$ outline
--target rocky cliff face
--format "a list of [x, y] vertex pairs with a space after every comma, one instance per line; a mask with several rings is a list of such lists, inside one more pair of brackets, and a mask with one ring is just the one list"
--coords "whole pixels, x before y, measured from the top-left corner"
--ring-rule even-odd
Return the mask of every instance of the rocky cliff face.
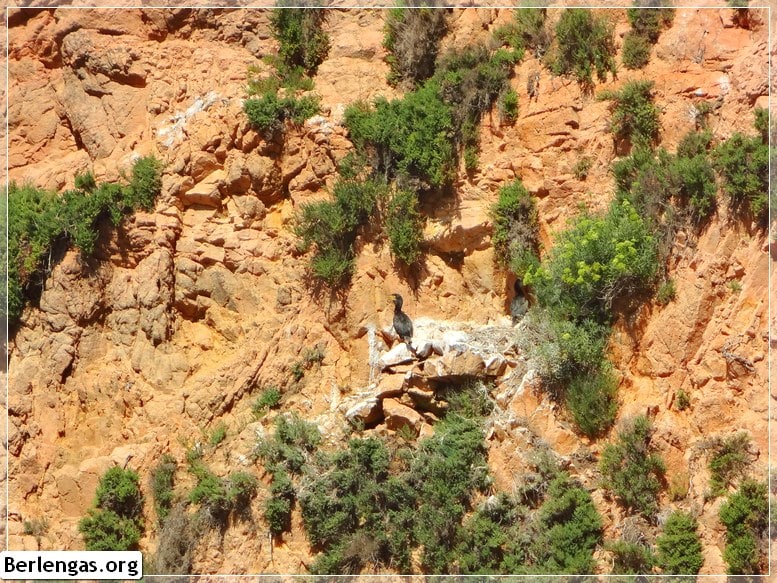
[[[407, 275], [394, 269], [386, 242], [361, 234], [355, 278], [347, 294], [337, 296], [312, 288], [293, 230], [294, 214], [303, 203], [324, 198], [350, 145], [342, 123], [343, 107], [355, 100], [397, 94], [386, 82], [381, 10], [331, 10], [327, 22], [332, 46], [314, 81], [325, 111], [270, 143], [249, 127], [242, 110], [248, 68], [276, 50], [264, 11], [57, 9], [12, 12], [9, 21], [9, 178], [56, 190], [72, 186], [75, 174], [92, 169], [98, 180], [116, 180], [136, 156], [153, 153], [165, 162], [163, 192], [153, 212], [139, 213], [102, 237], [96, 261], [86, 262], [72, 250], [52, 269], [38, 306], [27, 308], [9, 346], [10, 548], [36, 548], [35, 538], [23, 535], [22, 521], [45, 515], [51, 524], [42, 548], [82, 549], [76, 525], [91, 504], [99, 476], [112, 464], [128, 464], [146, 477], [165, 451], [182, 461], [186, 451], [222, 420], [229, 436], [208, 458], [217, 474], [245, 465], [262, 475], [245, 456], [270, 422], [255, 420], [249, 409], [263, 386], [281, 386], [285, 408], [317, 422], [328, 441], [341, 439], [346, 413], [380, 393], [381, 407], [369, 411], [384, 432], [407, 420], [422, 434], [430, 419], [417, 412], [430, 396], [410, 393], [407, 379], [381, 373], [374, 359], [388, 348], [392, 292], [403, 293], [410, 316], [428, 319], [430, 329], [507, 330], [507, 276], [494, 263], [489, 209], [501, 184], [518, 176], [538, 199], [542, 238], [546, 248], [581, 204], [603, 209], [614, 190], [609, 165], [617, 155], [608, 128], [608, 104], [583, 95], [573, 81], [553, 76], [530, 56], [517, 67], [512, 83], [520, 97], [520, 114], [512, 127], [487, 117], [482, 124], [479, 170], [457, 175], [454, 197], [428, 212], [425, 236], [429, 252], [421, 271]], [[619, 420], [646, 411], [654, 418], [657, 444], [671, 474], [688, 472], [690, 486], [686, 499], [661, 504], [699, 512], [705, 555], [704, 573], [722, 573], [723, 530], [716, 517], [721, 500], [707, 500], [706, 439], [745, 430], [752, 436], [752, 473], [764, 477], [767, 468], [768, 274], [773, 268], [764, 234], [730, 219], [723, 208], [702, 235], [679, 233], [668, 264], [677, 285], [677, 300], [665, 306], [645, 305], [632, 321], [618, 323], [611, 341], [612, 358], [621, 373]], [[626, 71], [597, 91], [636, 78], [655, 79], [664, 146], [671, 151], [693, 125], [692, 104], [700, 95], [720, 103], [710, 126], [719, 138], [750, 129], [753, 107], [768, 105], [766, 13], [757, 13], [750, 29], [735, 27], [728, 9], [678, 10], [673, 26], [662, 34], [645, 71]], [[598, 454], [606, 440], [591, 443], [575, 434], [561, 412], [524, 380], [522, 355], [508, 352], [495, 376], [506, 421], [489, 431], [490, 457], [498, 485], [509, 488], [532, 443], [540, 439], [570, 461], [573, 470], [592, 491], [612, 538], [620, 534], [624, 514], [598, 490], [595, 464], [574, 461]], [[295, 513], [292, 533], [272, 552], [262, 524], [236, 524], [218, 545], [201, 545], [195, 560], [195, 572], [303, 572], [311, 554]], [[510, 18], [509, 10], [455, 9], [447, 45], [469, 43]], [[578, 179], [572, 170], [583, 154], [594, 160], [586, 179]], [[613, 11], [618, 47], [628, 26], [623, 11]], [[672, 401], [681, 387], [690, 397], [690, 408], [679, 412]], [[530, 98], [525, 80], [539, 72], [539, 95]], [[154, 551], [156, 533], [149, 527], [141, 548]], [[487, 357], [466, 366], [495, 366]], [[431, 374], [450, 374], [441, 364]], [[324, 359], [310, 358], [314, 347]]]

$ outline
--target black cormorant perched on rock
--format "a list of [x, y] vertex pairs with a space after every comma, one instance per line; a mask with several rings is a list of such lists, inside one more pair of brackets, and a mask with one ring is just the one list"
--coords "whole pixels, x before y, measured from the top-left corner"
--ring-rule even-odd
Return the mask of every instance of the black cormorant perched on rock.
[[397, 294], [392, 294], [394, 305], [393, 327], [402, 342], [404, 342], [409, 349], [414, 352], [411, 342], [413, 331], [413, 324], [409, 317], [402, 311], [403, 299], [401, 295]]
[[522, 285], [519, 279], [516, 279], [514, 285], [515, 295], [510, 304], [510, 310], [513, 326], [521, 320], [528, 310], [528, 300]]

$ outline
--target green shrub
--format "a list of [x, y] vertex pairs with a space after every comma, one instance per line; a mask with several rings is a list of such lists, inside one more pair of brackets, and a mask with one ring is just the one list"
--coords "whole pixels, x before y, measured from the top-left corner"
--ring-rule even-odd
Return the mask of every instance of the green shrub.
[[636, 147], [648, 147], [657, 139], [660, 127], [659, 118], [659, 111], [653, 102], [652, 97], [653, 81], [629, 81], [618, 91], [604, 91], [597, 97], [601, 100], [613, 100], [612, 111], [611, 130], [617, 139], [629, 139]]
[[327, 11], [323, 9], [299, 7], [303, 2], [279, 0], [276, 4], [277, 9], [273, 10], [270, 15], [270, 25], [273, 35], [279, 44], [279, 56], [288, 67], [301, 67], [309, 74], [314, 74], [327, 55], [330, 47], [329, 37], [323, 29]]
[[644, 36], [633, 31], [629, 31], [624, 37], [623, 52], [622, 59], [624, 66], [628, 69], [642, 69], [647, 65], [650, 59], [651, 45], [648, 39]]
[[454, 127], [451, 109], [442, 101], [437, 82], [427, 81], [422, 87], [405, 95], [403, 99], [387, 100], [381, 97], [376, 99], [373, 106], [357, 103], [349, 105], [345, 111], [345, 124], [352, 140], [358, 148], [369, 153], [372, 159], [372, 165], [376, 172], [392, 177], [398, 174], [416, 177], [434, 186], [440, 186], [450, 180], [454, 171], [455, 149], [450, 137]]
[[317, 427], [313, 424], [305, 422], [296, 415], [276, 417], [274, 435], [270, 438], [263, 438], [256, 445], [254, 449], [254, 456], [264, 461], [267, 468], [281, 467], [292, 474], [300, 474], [306, 462], [306, 456], [313, 452], [322, 439]]
[[29, 185], [20, 186], [13, 182], [9, 184], [7, 205], [8, 221], [8, 316], [12, 324], [20, 316], [25, 303], [41, 289], [50, 265], [44, 268], [43, 261], [57, 242], [73, 243], [86, 256], [92, 256], [99, 232], [99, 225], [108, 218], [116, 226], [123, 216], [139, 208], [151, 208], [154, 200], [161, 190], [161, 163], [152, 157], [142, 157], [134, 162], [128, 184], [122, 185], [105, 183], [97, 185], [90, 174], [79, 176], [76, 189], [67, 191], [60, 196]]
[[307, 95], [300, 97], [290, 96], [280, 99], [275, 92], [267, 92], [259, 98], [254, 98], [245, 100], [243, 107], [251, 125], [268, 137], [281, 130], [286, 119], [290, 119], [295, 125], [301, 125], [304, 121], [317, 114], [320, 109], [320, 99], [314, 95]]
[[697, 223], [702, 222], [710, 216], [715, 209], [716, 201], [716, 186], [714, 172], [706, 154], [700, 154], [690, 158], [678, 157], [673, 160], [672, 170], [677, 178], [679, 188], [678, 193], [682, 202], [688, 205], [692, 220]]
[[227, 426], [225, 422], [221, 421], [216, 426], [208, 435], [208, 441], [211, 446], [216, 446], [222, 442], [226, 438], [227, 434]]
[[674, 280], [670, 279], [662, 283], [659, 287], [656, 293], [656, 302], [661, 305], [666, 305], [676, 298], [676, 285]]
[[747, 479], [743, 481], [738, 491], [730, 495], [728, 499], [720, 508], [720, 520], [726, 528], [726, 547], [722, 555], [728, 566], [728, 574], [733, 575], [760, 574], [765, 564], [765, 552], [766, 544], [764, 540], [768, 527], [769, 508], [766, 484]]
[[662, 26], [666, 26], [670, 25], [674, 17], [674, 8], [666, 7], [663, 0], [652, 0], [647, 3], [641, 0], [634, 0], [635, 7], [627, 9], [627, 15], [633, 31], [637, 34], [641, 35], [651, 43], [656, 43], [660, 34]]
[[175, 472], [177, 468], [177, 463], [173, 457], [169, 454], [164, 454], [161, 459], [152, 472], [151, 477], [151, 482], [152, 496], [154, 500], [154, 505], [157, 517], [160, 523], [164, 522], [170, 511], [174, 498], [174, 494], [173, 489]]
[[271, 468], [273, 476], [270, 489], [271, 497], [265, 502], [264, 513], [265, 519], [269, 526], [272, 534], [276, 536], [291, 529], [291, 515], [292, 505], [296, 497], [296, 493], [291, 478], [281, 467], [276, 466]]
[[760, 137], [748, 137], [736, 132], [727, 140], [716, 147], [713, 153], [713, 164], [723, 179], [723, 188], [729, 198], [729, 206], [734, 213], [743, 216], [748, 216], [765, 226], [768, 216], [768, 145], [764, 144]]
[[690, 398], [686, 392], [682, 389], [678, 389], [675, 395], [675, 403], [678, 410], [684, 410], [690, 407]]
[[386, 219], [386, 228], [389, 239], [392, 254], [406, 265], [414, 265], [421, 256], [421, 244], [423, 240], [423, 219], [418, 209], [418, 199], [415, 193], [405, 190], [400, 190], [395, 192], [389, 204]]
[[[387, 52], [386, 61], [390, 67], [388, 82], [393, 85], [402, 83], [412, 88], [432, 76], [435, 71], [435, 63], [439, 49], [439, 45], [447, 30], [446, 11], [429, 7], [409, 9], [400, 6], [389, 10], [386, 19], [383, 45]], [[421, 5], [434, 6], [435, 2], [422, 2]]]
[[767, 108], [757, 107], [754, 112], [755, 117], [754, 122], [754, 127], [760, 135], [762, 143], [768, 145], [769, 141], [769, 111]]
[[735, 480], [742, 476], [749, 462], [747, 451], [750, 441], [748, 434], [744, 432], [740, 432], [717, 443], [714, 448], [714, 452], [709, 462], [710, 480], [710, 489], [713, 496], [719, 496], [725, 493]]
[[264, 389], [260, 395], [253, 404], [251, 408], [253, 413], [256, 418], [263, 416], [266, 411], [278, 407], [281, 399], [281, 393], [279, 389], [273, 385]]
[[677, 147], [677, 156], [681, 158], [693, 158], [700, 155], [705, 155], [709, 150], [712, 138], [712, 133], [708, 130], [702, 131], [691, 131], [684, 135]]
[[541, 58], [545, 53], [550, 45], [552, 39], [549, 31], [546, 25], [547, 13], [547, 8], [519, 7], [515, 10], [513, 20], [517, 34], [525, 48], [532, 50], [537, 58]]
[[655, 562], [664, 574], [687, 575], [697, 575], [703, 563], [702, 547], [698, 533], [696, 519], [691, 515], [681, 511], [675, 511], [669, 516], [664, 525], [663, 532], [656, 540], [658, 550]]
[[233, 511], [244, 512], [250, 503], [250, 499], [256, 495], [258, 488], [258, 481], [253, 475], [240, 471], [231, 473], [227, 478], [220, 478], [212, 473], [201, 461], [190, 465], [190, 470], [197, 479], [196, 485], [190, 492], [188, 497], [190, 502], [199, 505], [206, 516], [210, 526], [224, 526]]
[[87, 551], [124, 551], [136, 549], [142, 533], [142, 523], [131, 517], [121, 516], [113, 511], [93, 508], [88, 511], [88, 516], [80, 520], [78, 527], [84, 539]]
[[336, 287], [347, 282], [350, 277], [353, 266], [353, 244], [356, 238], [358, 227], [365, 223], [373, 212], [378, 201], [386, 196], [387, 188], [382, 182], [372, 179], [362, 180], [341, 178], [333, 188], [333, 200], [323, 201], [302, 205], [301, 212], [297, 219], [295, 232], [302, 240], [302, 246], [305, 250], [315, 243], [315, 253], [311, 261], [311, 269], [314, 276], [332, 286]]
[[605, 487], [613, 493], [620, 504], [629, 510], [638, 512], [647, 518], [652, 519], [658, 511], [658, 495], [661, 488], [661, 483], [665, 470], [664, 462], [658, 454], [650, 452], [650, 438], [652, 431], [650, 421], [644, 416], [638, 416], [632, 420], [620, 431], [616, 442], [605, 447], [602, 454], [600, 465]]
[[604, 353], [609, 332], [606, 327], [589, 319], [577, 323], [567, 320], [548, 310], [531, 307], [523, 320], [525, 333], [519, 338], [521, 349], [528, 354], [538, 375], [551, 390], [560, 390], [572, 379], [595, 374], [602, 366], [605, 361]]
[[600, 81], [606, 81], [608, 71], [614, 73], [616, 68], [613, 56], [615, 52], [612, 25], [605, 19], [594, 15], [589, 9], [571, 8], [564, 11], [556, 26], [557, 47], [551, 62], [551, 69], [556, 75], [574, 74], [577, 80], [587, 91], [593, 86], [592, 76], [595, 71]]
[[567, 388], [566, 403], [577, 427], [581, 433], [591, 438], [604, 434], [614, 423], [618, 407], [616, 395], [617, 391], [617, 381], [610, 368], [606, 367], [596, 373], [577, 376], [572, 379]]
[[584, 214], [576, 218], [569, 229], [559, 235], [554, 246], [541, 266], [526, 273], [524, 283], [535, 286], [540, 305], [554, 308], [579, 321], [590, 317], [605, 322], [611, 318], [611, 307], [614, 301], [631, 299], [650, 288], [659, 266], [656, 242], [651, 231], [630, 202], [626, 199], [612, 202], [606, 214], [600, 216]]
[[613, 555], [613, 565], [611, 573], [615, 575], [627, 575], [650, 574], [655, 560], [655, 558], [649, 547], [642, 544], [628, 542], [624, 540], [619, 540], [608, 544], [606, 547]]
[[518, 94], [514, 89], [510, 88], [507, 90], [502, 92], [499, 102], [499, 109], [501, 118], [509, 124], [513, 124], [517, 119], [519, 107], [518, 100]]
[[78, 524], [78, 528], [84, 539], [87, 550], [104, 550], [121, 551], [135, 549], [143, 531], [142, 507], [143, 498], [139, 488], [139, 480], [137, 472], [116, 466], [109, 469], [101, 478], [97, 488], [94, 506]]
[[523, 277], [524, 273], [538, 262], [539, 242], [539, 227], [537, 210], [535, 200], [525, 188], [520, 180], [515, 181], [500, 188], [497, 201], [491, 210], [493, 225], [492, 241], [494, 245], [497, 261], [504, 266], [510, 266], [519, 277]]
[[572, 482], [566, 474], [562, 474], [552, 480], [549, 487], [546, 500], [540, 509], [538, 518], [540, 531], [532, 547], [538, 563], [542, 566], [541, 572], [549, 573], [588, 574], [594, 572], [595, 566], [593, 551], [602, 538], [602, 525], [601, 518], [588, 492], [578, 484]]
[[585, 180], [593, 164], [591, 159], [587, 156], [583, 156], [578, 159], [573, 169], [573, 173], [578, 180]]

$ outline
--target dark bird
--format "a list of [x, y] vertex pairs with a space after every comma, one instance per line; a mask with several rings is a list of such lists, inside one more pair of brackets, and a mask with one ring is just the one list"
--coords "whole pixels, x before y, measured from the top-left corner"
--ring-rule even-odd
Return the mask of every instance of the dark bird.
[[401, 295], [397, 294], [392, 294], [394, 305], [393, 327], [402, 342], [404, 342], [409, 349], [414, 352], [411, 342], [413, 331], [413, 324], [409, 317], [402, 311], [403, 299]]
[[521, 320], [528, 310], [529, 306], [527, 296], [519, 279], [516, 279], [514, 286], [515, 295], [510, 304], [510, 310], [513, 326]]

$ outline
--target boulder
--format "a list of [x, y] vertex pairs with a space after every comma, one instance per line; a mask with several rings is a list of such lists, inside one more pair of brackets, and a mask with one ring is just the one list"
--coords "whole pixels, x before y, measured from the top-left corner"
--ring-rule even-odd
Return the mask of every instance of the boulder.
[[388, 429], [397, 430], [403, 427], [410, 427], [414, 432], [417, 435], [423, 421], [421, 414], [409, 407], [392, 398], [383, 399], [382, 406], [386, 425]]

